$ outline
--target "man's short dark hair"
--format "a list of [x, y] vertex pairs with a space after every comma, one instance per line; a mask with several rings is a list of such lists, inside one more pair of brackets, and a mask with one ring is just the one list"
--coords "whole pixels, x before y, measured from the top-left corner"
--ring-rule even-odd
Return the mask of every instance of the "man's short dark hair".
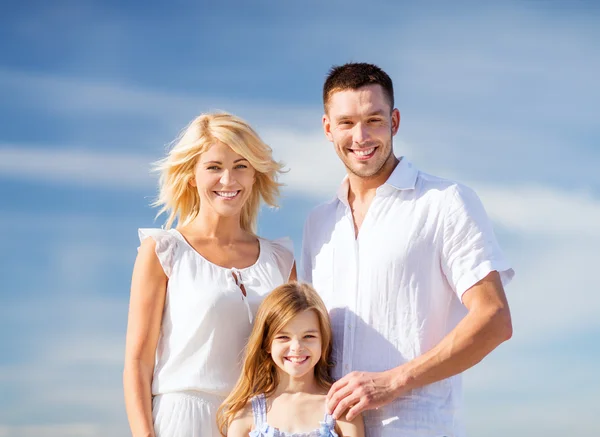
[[340, 66], [333, 66], [330, 70], [325, 81], [323, 89], [323, 102], [326, 113], [329, 101], [332, 94], [338, 91], [349, 90], [356, 90], [362, 87], [373, 84], [380, 85], [383, 89], [384, 93], [388, 99], [392, 109], [394, 108], [393, 84], [391, 78], [380, 68], [374, 64], [364, 63], [347, 63]]

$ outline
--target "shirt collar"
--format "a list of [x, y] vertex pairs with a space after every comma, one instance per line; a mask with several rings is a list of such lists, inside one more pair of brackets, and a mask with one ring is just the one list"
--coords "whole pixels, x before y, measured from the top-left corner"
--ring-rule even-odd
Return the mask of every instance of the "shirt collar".
[[[400, 157], [399, 162], [384, 184], [377, 188], [377, 193], [380, 194], [388, 193], [394, 189], [399, 191], [406, 190], [410, 190], [415, 188], [418, 174], [418, 170], [404, 157]], [[345, 176], [337, 192], [337, 198], [344, 204], [348, 205], [348, 197], [349, 183], [348, 176]]]
[[399, 157], [400, 161], [384, 185], [390, 186], [398, 190], [410, 190], [415, 188], [418, 174], [418, 170], [404, 157]]

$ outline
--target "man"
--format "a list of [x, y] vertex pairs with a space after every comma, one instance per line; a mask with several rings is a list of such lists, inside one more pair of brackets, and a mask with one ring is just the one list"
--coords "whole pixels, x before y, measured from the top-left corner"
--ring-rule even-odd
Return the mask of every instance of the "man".
[[404, 158], [397, 159], [392, 150], [392, 138], [398, 131], [401, 113], [394, 108], [393, 87], [390, 77], [377, 66], [363, 63], [351, 63], [331, 69], [324, 85], [323, 96], [325, 113], [322, 120], [324, 131], [347, 170], [347, 175], [333, 200], [318, 207], [308, 217], [304, 230], [302, 279], [313, 284], [324, 300], [330, 312], [334, 334], [334, 376], [339, 379], [329, 391], [327, 408], [336, 418], [346, 414], [348, 421], [363, 411], [367, 435], [413, 437], [464, 436], [460, 418], [461, 402], [460, 373], [477, 363], [512, 334], [511, 317], [503, 287], [514, 274], [501, 253], [488, 218], [476, 194], [465, 186], [421, 172]]

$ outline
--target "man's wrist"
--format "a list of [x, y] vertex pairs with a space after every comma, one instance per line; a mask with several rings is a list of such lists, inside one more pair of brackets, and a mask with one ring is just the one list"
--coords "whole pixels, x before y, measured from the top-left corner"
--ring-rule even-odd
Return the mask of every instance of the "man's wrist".
[[391, 383], [390, 383], [394, 397], [395, 398], [403, 395], [417, 386], [415, 378], [412, 374], [408, 365], [406, 364], [390, 370]]

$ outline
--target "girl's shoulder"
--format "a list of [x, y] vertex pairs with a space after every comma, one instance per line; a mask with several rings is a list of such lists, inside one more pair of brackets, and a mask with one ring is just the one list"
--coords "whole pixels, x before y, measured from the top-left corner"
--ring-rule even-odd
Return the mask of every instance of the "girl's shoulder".
[[252, 406], [251, 402], [249, 400], [244, 408], [237, 412], [230, 423], [227, 428], [227, 437], [247, 437], [251, 431], [253, 427], [254, 422], [254, 418]]
[[336, 420], [335, 425], [335, 430], [339, 436], [350, 437], [364, 437], [364, 423], [362, 414], [360, 414], [351, 421], [346, 420], [345, 415]]

